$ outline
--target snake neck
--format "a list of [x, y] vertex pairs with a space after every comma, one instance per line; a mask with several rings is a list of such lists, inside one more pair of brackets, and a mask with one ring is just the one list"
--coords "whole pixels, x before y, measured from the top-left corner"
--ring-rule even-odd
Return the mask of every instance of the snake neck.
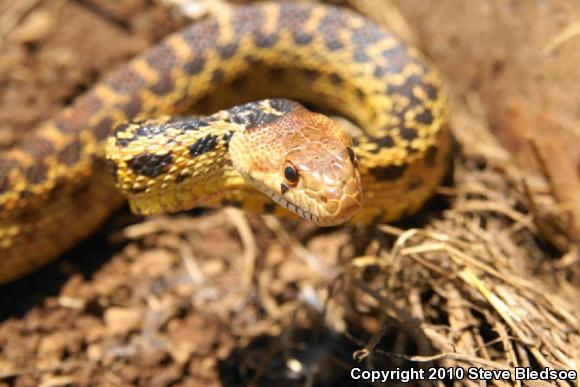
[[[133, 212], [144, 215], [178, 212], [200, 206], [210, 207], [241, 202], [240, 196], [253, 189], [246, 172], [247, 166], [242, 162], [249, 160], [249, 155], [264, 155], [267, 148], [276, 140], [274, 132], [269, 135], [267, 141], [253, 138], [251, 146], [242, 140], [256, 134], [258, 129], [278, 119], [299, 104], [286, 100], [277, 99], [252, 102], [226, 109], [208, 116], [169, 116], [121, 125], [107, 143], [106, 151], [108, 164], [115, 179], [117, 187], [126, 194]], [[233, 153], [230, 146], [232, 142], [239, 144]]]
[[106, 150], [108, 165], [116, 181], [117, 187], [127, 195], [131, 209], [135, 214], [150, 215], [187, 210], [199, 205], [218, 206], [224, 198], [224, 193], [244, 188], [245, 183], [233, 166], [229, 153], [229, 144], [233, 136], [244, 127], [241, 123], [224, 119], [227, 111], [221, 111], [213, 115], [202, 117], [169, 116], [123, 125], [108, 140]]

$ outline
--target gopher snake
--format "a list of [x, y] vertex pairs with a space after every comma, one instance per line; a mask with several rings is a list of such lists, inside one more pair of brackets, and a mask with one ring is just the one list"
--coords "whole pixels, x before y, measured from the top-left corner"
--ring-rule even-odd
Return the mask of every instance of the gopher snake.
[[[94, 86], [72, 104], [0, 156], [0, 283], [18, 278], [54, 258], [91, 233], [124, 201], [116, 191], [104, 158], [104, 147], [113, 127], [138, 117], [155, 117], [188, 113], [208, 114], [247, 101], [272, 97], [295, 99], [350, 118], [365, 131], [352, 134], [353, 158], [349, 139], [344, 139], [337, 128], [325, 130], [324, 119], [299, 105], [279, 99], [261, 101], [206, 117], [160, 118], [150, 122], [122, 126], [109, 140], [109, 163], [120, 187], [128, 192], [133, 210], [147, 214], [199, 205], [238, 205], [255, 213], [286, 211], [246, 183], [224, 152], [233, 142], [234, 131], [251, 132], [250, 127], [274, 127], [289, 120], [327, 131], [329, 140], [342, 141], [336, 161], [357, 164], [364, 193], [364, 207], [353, 217], [354, 222], [388, 221], [416, 212], [433, 191], [446, 170], [449, 147], [446, 104], [437, 74], [415, 49], [406, 46], [400, 39], [351, 11], [335, 7], [291, 2], [239, 6], [194, 24], [170, 36]], [[351, 198], [341, 211], [333, 198], [318, 197], [329, 202], [326, 216], [314, 217], [312, 208], [291, 208], [309, 204], [297, 197], [289, 197], [280, 183], [285, 168], [267, 172], [276, 175], [270, 196], [301, 215], [329, 224], [343, 221], [361, 207], [357, 193], [358, 175], [350, 170], [345, 172], [355, 179], [347, 190]], [[263, 154], [251, 168], [263, 167], [273, 154], [284, 154], [284, 136], [263, 135], [248, 141], [236, 140], [237, 153]], [[238, 112], [253, 108], [257, 110], [245, 121]], [[306, 187], [288, 190], [296, 194]], [[340, 219], [328, 219], [334, 212]], [[255, 125], [264, 118], [266, 125]]]

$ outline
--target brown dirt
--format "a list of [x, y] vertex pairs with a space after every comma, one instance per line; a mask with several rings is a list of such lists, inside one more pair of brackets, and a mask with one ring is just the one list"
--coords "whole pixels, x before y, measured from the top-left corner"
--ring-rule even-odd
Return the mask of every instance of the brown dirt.
[[[452, 177], [420, 215], [404, 223], [367, 232], [345, 229], [319, 230], [308, 224], [249, 217], [232, 210], [138, 220], [125, 210], [117, 214], [99, 233], [50, 266], [25, 279], [0, 288], [0, 386], [121, 385], [305, 385], [368, 385], [349, 381], [350, 367], [376, 368], [477, 365], [489, 369], [509, 369], [517, 365], [574, 369], [578, 361], [578, 263], [573, 203], [571, 215], [558, 209], [575, 194], [558, 189], [565, 178], [577, 181], [577, 148], [560, 145], [577, 143], [579, 89], [568, 86], [580, 84], [574, 63], [580, 63], [579, 36], [562, 41], [553, 37], [579, 18], [570, 2], [556, 0], [543, 9], [501, 1], [460, 6], [452, 2], [397, 1], [398, 9], [384, 8], [385, 19], [399, 25], [408, 39], [416, 39], [443, 71], [453, 104], [453, 128], [460, 144]], [[0, 27], [0, 45], [0, 148], [12, 144], [23, 132], [48, 117], [96, 81], [101, 75], [186, 22], [160, 4], [143, 0], [0, 1]], [[525, 137], [537, 138], [538, 152], [531, 152]], [[491, 135], [497, 132], [508, 153]], [[558, 133], [545, 137], [545, 125]], [[523, 31], [534, 26], [536, 33], [527, 36]]]

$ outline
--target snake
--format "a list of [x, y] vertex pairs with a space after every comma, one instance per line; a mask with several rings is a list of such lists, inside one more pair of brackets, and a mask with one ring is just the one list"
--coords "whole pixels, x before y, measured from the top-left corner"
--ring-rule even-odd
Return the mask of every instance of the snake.
[[[131, 209], [138, 214], [151, 215], [200, 207], [236, 206], [253, 213], [281, 215], [294, 214], [324, 226], [348, 222], [357, 226], [392, 221], [417, 213], [439, 185], [446, 172], [451, 147], [447, 100], [437, 71], [423, 55], [391, 31], [344, 7], [296, 1], [282, 1], [231, 5], [172, 34], [106, 76], [47, 121], [23, 136], [18, 142], [0, 154], [0, 284], [18, 279], [50, 262], [96, 231], [128, 198]], [[329, 118], [328, 113], [345, 117], [353, 126]]]

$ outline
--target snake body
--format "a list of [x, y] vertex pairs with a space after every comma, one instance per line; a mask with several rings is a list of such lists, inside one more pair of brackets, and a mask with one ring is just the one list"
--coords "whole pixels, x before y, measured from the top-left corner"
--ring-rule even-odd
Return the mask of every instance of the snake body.
[[[138, 117], [157, 117], [184, 114], [208, 114], [248, 101], [274, 97], [294, 99], [346, 116], [363, 129], [350, 133], [364, 195], [364, 206], [351, 220], [356, 223], [393, 220], [417, 211], [439, 183], [446, 170], [449, 148], [446, 101], [437, 74], [416, 49], [410, 48], [398, 38], [355, 13], [340, 8], [298, 2], [262, 3], [233, 7], [170, 36], [100, 82], [73, 103], [0, 156], [0, 284], [30, 272], [66, 251], [81, 239], [91, 234], [124, 200], [114, 188], [104, 155], [105, 145], [114, 127]], [[253, 188], [237, 172], [225, 167], [225, 150], [233, 144], [232, 121], [240, 133], [250, 132], [256, 121], [284, 114], [291, 121], [304, 107], [275, 99], [242, 106], [253, 111], [251, 120], [231, 109], [202, 118], [160, 118], [155, 121], [121, 126], [109, 140], [109, 169], [115, 173], [117, 185], [128, 192], [133, 210], [147, 214], [199, 205], [237, 205], [257, 213], [286, 211]], [[276, 141], [258, 136], [251, 142], [237, 141], [239, 151], [254, 155], [271, 151]]]

